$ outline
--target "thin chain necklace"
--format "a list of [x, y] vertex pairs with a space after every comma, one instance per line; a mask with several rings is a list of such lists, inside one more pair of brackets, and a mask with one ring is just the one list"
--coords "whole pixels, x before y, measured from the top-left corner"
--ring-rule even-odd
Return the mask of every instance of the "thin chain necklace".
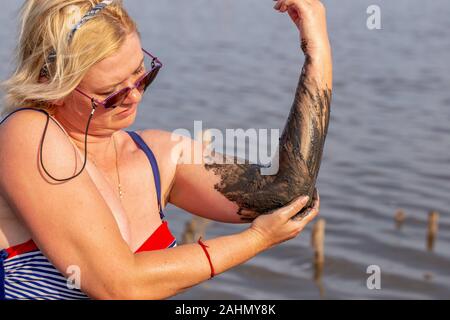
[[[124, 199], [123, 198], [124, 193], [122, 189], [122, 186], [119, 172], [118, 167], [118, 155], [116, 141], [114, 134], [113, 136], [113, 140], [115, 152], [116, 171], [118, 180], [118, 191], [120, 200]], [[94, 164], [98, 168], [97, 164], [96, 163], [92, 158], [90, 155], [90, 157], [89, 157]]]
[[118, 188], [119, 196], [122, 201], [123, 198], [123, 193], [122, 188], [119, 171], [118, 166], [118, 154], [117, 149], [115, 136], [113, 136], [114, 146], [115, 150], [116, 162], [116, 169], [118, 180]]

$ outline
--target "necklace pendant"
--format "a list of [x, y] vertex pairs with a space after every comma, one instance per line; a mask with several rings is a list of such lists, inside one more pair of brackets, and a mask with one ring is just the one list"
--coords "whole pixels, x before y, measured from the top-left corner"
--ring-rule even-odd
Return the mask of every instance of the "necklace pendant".
[[120, 183], [118, 187], [119, 193], [120, 200], [121, 199], [123, 199], [123, 194], [122, 189]]

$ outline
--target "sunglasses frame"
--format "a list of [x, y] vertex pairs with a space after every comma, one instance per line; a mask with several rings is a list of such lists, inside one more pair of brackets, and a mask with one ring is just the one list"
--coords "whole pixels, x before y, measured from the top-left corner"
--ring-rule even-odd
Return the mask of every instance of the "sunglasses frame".
[[[75, 90], [87, 98], [90, 99], [93, 104], [100, 105], [107, 109], [113, 109], [119, 106], [123, 103], [128, 96], [131, 91], [137, 88], [141, 85], [143, 80], [151, 74], [155, 73], [152, 79], [148, 85], [144, 89], [141, 93], [144, 93], [148, 87], [153, 82], [157, 75], [159, 71], [163, 66], [159, 59], [146, 50], [141, 48], [143, 52], [147, 55], [152, 59], [151, 64], [151, 69], [148, 71], [141, 77], [136, 81], [132, 87], [125, 87], [118, 91], [111, 94], [104, 100], [100, 101], [90, 96], [77, 88]], [[121, 103], [110, 107], [107, 106], [109, 101], [115, 97], [126, 92], [128, 93], [124, 95], [124, 98]]]

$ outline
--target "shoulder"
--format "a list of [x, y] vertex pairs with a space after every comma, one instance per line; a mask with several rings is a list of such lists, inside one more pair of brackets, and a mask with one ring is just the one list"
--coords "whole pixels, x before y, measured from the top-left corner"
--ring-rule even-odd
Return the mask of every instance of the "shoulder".
[[31, 170], [35, 170], [38, 163], [40, 148], [42, 148], [43, 160], [47, 168], [51, 169], [58, 173], [66, 174], [72, 170], [75, 162], [73, 150], [73, 146], [63, 129], [49, 117], [44, 113], [37, 110], [27, 110], [29, 109], [16, 112], [8, 117], [0, 126], [0, 169], [9, 169]]
[[203, 135], [203, 142], [201, 141], [193, 140], [190, 136], [190, 134], [188, 130], [179, 131], [181, 134], [159, 130], [144, 130], [139, 132], [138, 132], [149, 146], [154, 149], [155, 155], [157, 154], [165, 161], [170, 160], [175, 166], [179, 164], [196, 164], [203, 163], [202, 157], [206, 149], [210, 148], [211, 137], [207, 135]]
[[25, 109], [21, 109], [23, 110], [19, 110], [12, 112], [1, 121], [0, 129], [0, 133], [4, 132], [7, 128], [11, 130], [16, 127], [21, 125], [36, 125], [40, 121], [47, 119], [45, 113], [37, 110]]
[[[47, 129], [52, 132], [55, 129], [59, 127], [45, 112], [37, 110], [23, 109], [10, 114], [2, 120], [0, 127], [0, 139], [7, 140], [11, 140], [11, 138], [28, 137], [38, 132], [43, 132], [48, 121]], [[60, 128], [57, 130], [60, 131], [62, 135], [65, 135], [64, 131]], [[1, 142], [7, 142], [6, 140]]]
[[178, 143], [188, 138], [172, 132], [162, 130], [150, 129], [145, 129], [147, 130], [137, 131], [145, 141], [154, 144], [167, 144], [170, 146], [176, 145]]
[[47, 131], [46, 137], [46, 142], [50, 143], [55, 141], [70, 143], [70, 142], [64, 130], [54, 119], [43, 112], [36, 110], [24, 109], [26, 110], [20, 110], [5, 118], [0, 127], [0, 147], [11, 144], [26, 143], [33, 143], [41, 140], [46, 129]]
[[174, 133], [162, 130], [148, 129], [147, 130], [137, 131], [137, 132], [143, 139], [156, 155], [163, 159], [167, 159], [167, 157], [174, 157], [179, 158], [183, 152], [186, 147], [190, 145], [191, 139], [187, 137]]
[[147, 145], [151, 148], [157, 159], [162, 179], [162, 186], [164, 194], [164, 206], [169, 200], [170, 194], [174, 184], [178, 165], [186, 148], [190, 143], [191, 139], [168, 131], [148, 129], [149, 130], [136, 131], [142, 138]]

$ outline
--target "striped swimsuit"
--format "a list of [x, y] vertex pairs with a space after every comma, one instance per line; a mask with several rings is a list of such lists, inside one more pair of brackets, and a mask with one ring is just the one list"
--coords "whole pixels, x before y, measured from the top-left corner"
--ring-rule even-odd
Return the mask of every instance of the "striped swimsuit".
[[[9, 300], [57, 300], [80, 299], [89, 299], [87, 295], [78, 289], [70, 289], [68, 285], [68, 281], [51, 263], [42, 253], [37, 247], [33, 240], [28, 241], [28, 242], [0, 251], [0, 300], [4, 299]], [[155, 183], [160, 216], [163, 222], [160, 226], [144, 243], [135, 253], [176, 247], [177, 243], [175, 238], [170, 231], [167, 223], [164, 219], [164, 215], [161, 204], [161, 187], [159, 171], [156, 159], [153, 153], [141, 137], [136, 132], [127, 132], [134, 141], [145, 153], [152, 167]]]

